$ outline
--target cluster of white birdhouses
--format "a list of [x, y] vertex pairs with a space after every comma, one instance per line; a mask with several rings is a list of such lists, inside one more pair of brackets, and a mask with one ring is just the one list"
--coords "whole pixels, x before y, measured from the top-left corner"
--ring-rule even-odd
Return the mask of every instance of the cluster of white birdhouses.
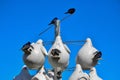
[[[60, 20], [57, 19], [59, 18], [55, 18], [51, 21], [50, 26], [51, 24], [55, 25], [55, 40], [54, 40], [52, 45], [48, 52], [45, 47], [46, 46], [43, 46], [44, 41], [41, 40], [43, 39], [39, 39], [36, 43], [31, 43], [29, 42], [23, 45], [22, 50], [24, 52], [23, 57], [24, 64], [27, 66], [23, 66], [22, 70], [21, 70], [20, 74], [14, 77], [14, 80], [62, 80], [62, 72], [66, 69], [70, 62], [69, 61], [71, 53], [70, 49], [69, 49], [65, 43], [64, 44], [60, 35]], [[69, 78], [69, 80], [102, 80], [97, 74], [95, 66], [97, 65], [99, 60], [101, 59], [102, 53], [98, 50], [92, 45], [92, 42], [90, 38], [87, 38], [85, 41], [84, 45], [81, 47], [76, 56], [76, 66], [73, 72]], [[48, 60], [53, 69], [49, 70], [45, 71], [47, 70], [44, 68], [45, 59], [48, 58]], [[30, 75], [28, 69], [37, 70], [39, 71], [34, 75]], [[71, 15], [75, 10], [76, 9], [70, 9], [72, 10], [68, 10], [69, 11], [65, 13], [70, 13], [70, 11], [71, 11]], [[83, 70], [89, 70], [89, 73], [87, 73]]]

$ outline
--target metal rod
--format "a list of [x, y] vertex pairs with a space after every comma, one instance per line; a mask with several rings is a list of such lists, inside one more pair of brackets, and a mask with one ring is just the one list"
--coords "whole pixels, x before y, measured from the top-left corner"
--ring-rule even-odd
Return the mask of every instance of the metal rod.
[[52, 27], [52, 25], [50, 26], [40, 33], [39, 36], [41, 35], [47, 31]]
[[57, 77], [57, 68], [54, 68], [54, 80], [58, 80]]

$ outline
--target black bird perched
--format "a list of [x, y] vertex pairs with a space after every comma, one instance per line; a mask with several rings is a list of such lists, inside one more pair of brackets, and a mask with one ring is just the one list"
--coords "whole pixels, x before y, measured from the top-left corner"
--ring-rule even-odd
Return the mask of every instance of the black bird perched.
[[55, 24], [53, 23], [57, 22], [55, 21], [59, 19], [56, 17], [47, 25]]
[[[58, 18], [56, 17], [47, 25], [55, 24], [56, 20], [58, 20]], [[39, 36], [41, 35], [50, 29], [52, 26], [49, 27], [40, 33]]]
[[73, 14], [75, 12], [75, 8], [71, 8], [66, 12], [63, 14]]

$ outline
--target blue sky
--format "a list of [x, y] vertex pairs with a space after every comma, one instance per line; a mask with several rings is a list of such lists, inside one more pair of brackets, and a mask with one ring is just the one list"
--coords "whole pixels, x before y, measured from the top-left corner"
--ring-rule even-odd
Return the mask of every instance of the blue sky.
[[[57, 17], [61, 19], [66, 16], [64, 12], [70, 8], [76, 8], [76, 10], [75, 14], [68, 18], [64, 21], [61, 24], [61, 34], [63, 41], [72, 40], [84, 40], [88, 37], [92, 38], [93, 44], [94, 46], [103, 53], [103, 60], [100, 61], [100, 65], [96, 65], [97, 71], [99, 76], [105, 80], [117, 80], [119, 77], [119, 72], [120, 72], [119, 68], [120, 64], [119, 60], [120, 52], [119, 54], [120, 46], [119, 48], [120, 42], [120, 0], [0, 0], [0, 53], [1, 51], [0, 60], [0, 72], [1, 80], [12, 80], [12, 78], [20, 72], [21, 68], [24, 64], [22, 58], [23, 53], [21, 50], [22, 45], [29, 41], [34, 42], [35, 42], [39, 39], [43, 39], [45, 41], [53, 40], [54, 38], [54, 33], [53, 28], [44, 34], [40, 36], [37, 35], [43, 30], [48, 27], [48, 23], [55, 17]], [[75, 58], [79, 49], [81, 48], [81, 46], [75, 45], [68, 45], [71, 50], [70, 61], [70, 63], [68, 67], [74, 67], [75, 65]], [[72, 71], [65, 71], [63, 74], [63, 80], [68, 80], [69, 76], [71, 75]], [[45, 66], [49, 68], [49, 65], [47, 61], [46, 60]], [[50, 44], [49, 46], [45, 46], [48, 51], [51, 46], [50, 47]]]

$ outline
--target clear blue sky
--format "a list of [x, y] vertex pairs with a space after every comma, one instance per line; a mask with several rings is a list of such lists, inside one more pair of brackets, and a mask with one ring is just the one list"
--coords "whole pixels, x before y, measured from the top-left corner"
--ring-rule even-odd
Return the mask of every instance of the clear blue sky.
[[[20, 72], [21, 68], [24, 64], [22, 58], [23, 53], [21, 50], [22, 45], [28, 41], [34, 42], [38, 40], [38, 39], [42, 39], [45, 41], [53, 40], [54, 39], [53, 28], [52, 29], [41, 36], [38, 36], [39, 32], [45, 29], [50, 21], [55, 17], [57, 17], [61, 19], [65, 16], [64, 12], [68, 9], [73, 7], [76, 8], [76, 13], [61, 23], [61, 34], [63, 41], [70, 40], [84, 40], [88, 37], [92, 38], [93, 44], [94, 46], [103, 53], [103, 60], [99, 62], [102, 64], [96, 66], [99, 76], [103, 78], [103, 80], [117, 80], [119, 79], [119, 75], [118, 75], [120, 71], [119, 69], [120, 65], [120, 57], [119, 59], [120, 54], [119, 49], [120, 51], [120, 46], [119, 48], [120, 42], [120, 0], [0, 0], [0, 74], [1, 80], [12, 80], [13, 76], [17, 75]], [[71, 54], [70, 63], [68, 67], [74, 67], [75, 65], [75, 58], [77, 54], [77, 53], [81, 46], [72, 45], [68, 45], [71, 50]], [[63, 74], [63, 80], [68, 80], [69, 76], [71, 75], [72, 71], [65, 71]], [[49, 68], [49, 65], [46, 60], [46, 62], [45, 66]], [[51, 47], [49, 46], [45, 46], [47, 50]]]

